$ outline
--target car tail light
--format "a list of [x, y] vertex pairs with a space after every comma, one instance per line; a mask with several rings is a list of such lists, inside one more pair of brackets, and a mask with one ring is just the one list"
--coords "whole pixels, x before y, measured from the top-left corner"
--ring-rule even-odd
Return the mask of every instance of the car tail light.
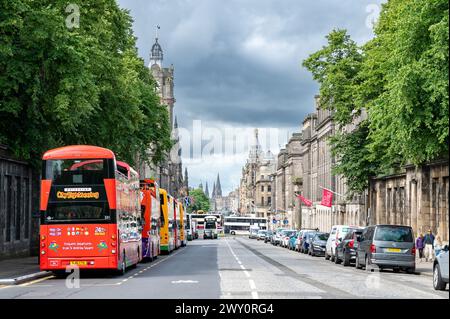
[[371, 244], [370, 249], [371, 253], [376, 253], [376, 246], [373, 244]]
[[348, 243], [349, 248], [354, 248], [354, 240], [349, 241], [349, 245]]
[[412, 249], [411, 253], [413, 254], [411, 255], [416, 255], [416, 248], [415, 245]]

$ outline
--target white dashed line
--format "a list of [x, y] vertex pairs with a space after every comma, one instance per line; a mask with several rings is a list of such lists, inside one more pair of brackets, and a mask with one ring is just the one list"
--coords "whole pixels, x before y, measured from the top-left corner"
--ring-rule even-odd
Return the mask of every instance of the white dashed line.
[[250, 279], [249, 281], [250, 287], [252, 290], [256, 290], [256, 286], [254, 280]]
[[251, 294], [254, 300], [255, 299], [259, 299], [258, 293], [256, 291], [252, 291]]

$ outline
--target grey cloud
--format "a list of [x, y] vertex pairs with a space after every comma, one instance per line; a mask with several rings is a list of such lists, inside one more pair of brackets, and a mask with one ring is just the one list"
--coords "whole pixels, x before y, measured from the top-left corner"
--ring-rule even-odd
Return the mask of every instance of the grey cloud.
[[[150, 48], [154, 42], [155, 26], [160, 24], [159, 41], [164, 49], [164, 65], [175, 64], [175, 92], [176, 98], [175, 111], [180, 125], [189, 128], [194, 120], [219, 121], [225, 124], [253, 127], [274, 127], [287, 128], [298, 127], [306, 114], [313, 111], [313, 98], [319, 89], [310, 74], [301, 67], [302, 60], [326, 43], [325, 35], [335, 28], [346, 28], [357, 43], [363, 43], [373, 36], [372, 32], [366, 25], [366, 21], [371, 13], [367, 11], [369, 5], [380, 4], [381, 0], [245, 0], [118, 0], [121, 7], [129, 9], [134, 19], [134, 29], [140, 54], [148, 64]], [[224, 188], [231, 187], [231, 183], [224, 182]], [[232, 168], [227, 168], [228, 176]]]

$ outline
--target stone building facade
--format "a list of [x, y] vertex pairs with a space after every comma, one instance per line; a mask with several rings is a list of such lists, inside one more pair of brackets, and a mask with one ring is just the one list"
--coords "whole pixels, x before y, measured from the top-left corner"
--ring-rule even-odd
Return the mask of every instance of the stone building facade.
[[443, 160], [430, 163], [417, 167], [410, 165], [405, 167], [402, 173], [394, 175], [376, 178], [370, 180], [369, 197], [369, 207], [368, 222], [371, 224], [380, 224], [380, 223], [409, 225], [414, 229], [416, 237], [419, 233], [426, 233], [430, 228], [434, 234], [439, 234], [442, 240], [448, 243], [449, 239], [449, 169], [448, 160]]
[[269, 218], [273, 205], [273, 194], [271, 177], [276, 168], [274, 155], [268, 150], [265, 154], [263, 151], [259, 141], [258, 130], [255, 128], [254, 142], [250, 147], [248, 159], [242, 170], [242, 174], [239, 189], [239, 213], [242, 215], [253, 215], [257, 217], [262, 217]]
[[[148, 165], [141, 161], [139, 172], [141, 177], [148, 178], [155, 178], [161, 187], [165, 189], [176, 198], [187, 196], [188, 192], [188, 188], [183, 178], [183, 173], [181, 155], [181, 148], [178, 133], [178, 125], [176, 117], [174, 117], [174, 106], [175, 102], [174, 91], [174, 65], [167, 68], [163, 67], [163, 51], [159, 42], [157, 35], [155, 41], [152, 47], [150, 55], [149, 69], [153, 77], [157, 83], [157, 91], [160, 98], [161, 104], [167, 107], [169, 115], [169, 121], [172, 129], [171, 134], [171, 138], [174, 143], [172, 150], [166, 156], [167, 159], [157, 165]], [[149, 149], [149, 158], [153, 157]]]

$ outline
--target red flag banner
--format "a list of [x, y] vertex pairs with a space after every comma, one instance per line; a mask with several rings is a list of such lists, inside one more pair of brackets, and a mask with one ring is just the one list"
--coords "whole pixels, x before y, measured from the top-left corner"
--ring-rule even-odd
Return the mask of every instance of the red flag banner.
[[311, 201], [307, 199], [301, 195], [296, 196], [306, 205], [308, 206], [312, 206], [312, 201]]
[[330, 190], [324, 188], [323, 190], [322, 197], [321, 205], [328, 207], [330, 207], [332, 206], [332, 202], [333, 194]]

